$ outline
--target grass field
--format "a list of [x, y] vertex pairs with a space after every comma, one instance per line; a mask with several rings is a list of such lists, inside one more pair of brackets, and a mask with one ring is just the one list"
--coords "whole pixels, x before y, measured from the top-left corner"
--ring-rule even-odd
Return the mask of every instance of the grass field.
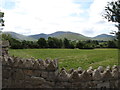
[[24, 58], [29, 58], [33, 57], [37, 59], [43, 59], [45, 60], [47, 58], [52, 59], [56, 59], [56, 57], [59, 61], [59, 66], [61, 67], [59, 68], [64, 67], [67, 69], [73, 68], [75, 69], [79, 67], [83, 67], [81, 68], [86, 69], [90, 66], [93, 66], [93, 68], [97, 68], [99, 65], [106, 66], [110, 65], [111, 66], [118, 63], [118, 50], [116, 49], [92, 49], [88, 50], [74, 49], [10, 49], [9, 51], [10, 55], [18, 56]]

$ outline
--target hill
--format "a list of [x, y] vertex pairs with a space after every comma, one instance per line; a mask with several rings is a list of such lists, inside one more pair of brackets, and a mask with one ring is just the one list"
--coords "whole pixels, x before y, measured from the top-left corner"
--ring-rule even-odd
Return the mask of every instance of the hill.
[[70, 32], [60, 31], [55, 32], [50, 34], [44, 34], [44, 33], [32, 35], [27, 36], [13, 32], [4, 32], [2, 33], [9, 34], [14, 38], [19, 39], [17, 40], [22, 40], [35, 41], [40, 38], [44, 38], [47, 39], [49, 37], [55, 37], [59, 39], [63, 39], [66, 38], [70, 40], [96, 40], [101, 41], [101, 40], [105, 41], [114, 40], [115, 38], [115, 36], [105, 34], [101, 34], [94, 37], [88, 37], [78, 33]]
[[13, 32], [2, 32], [5, 34], [9, 34], [14, 38], [20, 40], [26, 40], [31, 41], [35, 41], [37, 39], [34, 39], [34, 38], [23, 35]]
[[48, 37], [48, 35], [43, 33], [39, 34], [38, 34], [27, 36], [35, 39], [43, 38], [47, 39]]
[[66, 33], [56, 36], [56, 38], [62, 39], [66, 38], [70, 40], [90, 40], [92, 38], [88, 37], [87, 37], [81, 34], [70, 32], [66, 32]]
[[100, 41], [101, 40], [105, 41], [114, 40], [115, 38], [115, 36], [104, 34], [100, 34], [102, 35], [98, 35], [92, 38], [92, 40], [96, 40]]
[[68, 32], [58, 31], [59, 32], [55, 32], [51, 34], [45, 34], [41, 33], [43, 34], [32, 35], [28, 36], [36, 39], [42, 38], [40, 37], [47, 39], [49, 37], [55, 37], [61, 39], [68, 38], [66, 39], [73, 40], [90, 40], [90, 38], [85, 36], [84, 35], [72, 32]]

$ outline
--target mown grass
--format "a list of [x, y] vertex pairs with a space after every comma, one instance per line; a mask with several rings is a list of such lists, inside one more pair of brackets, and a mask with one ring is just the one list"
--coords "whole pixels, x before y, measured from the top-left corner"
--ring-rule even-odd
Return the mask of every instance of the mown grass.
[[10, 55], [18, 56], [24, 58], [29, 58], [33, 57], [37, 59], [44, 59], [44, 60], [48, 58], [51, 59], [58, 59], [59, 61], [59, 67], [62, 68], [60, 67], [65, 67], [67, 69], [73, 68], [75, 69], [79, 67], [83, 67], [81, 68], [86, 69], [90, 66], [93, 66], [93, 68], [96, 68], [101, 65], [105, 67], [109, 65], [111, 66], [118, 63], [118, 49], [94, 49], [86, 50], [88, 49], [83, 50], [79, 49], [10, 49], [9, 51]]

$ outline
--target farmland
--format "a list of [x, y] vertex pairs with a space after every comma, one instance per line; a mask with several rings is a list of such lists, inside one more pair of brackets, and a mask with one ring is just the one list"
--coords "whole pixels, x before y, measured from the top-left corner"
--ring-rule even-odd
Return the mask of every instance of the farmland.
[[34, 57], [36, 59], [44, 59], [42, 60], [49, 59], [58, 59], [59, 63], [59, 67], [62, 68], [60, 67], [65, 67], [67, 69], [73, 68], [75, 69], [79, 67], [83, 67], [81, 68], [86, 69], [90, 66], [93, 66], [93, 68], [96, 68], [101, 65], [105, 67], [109, 65], [111, 66], [118, 63], [118, 49], [88, 49], [90, 50], [86, 49], [9, 49], [10, 56], [11, 55], [18, 56], [22, 58], [30, 58]]

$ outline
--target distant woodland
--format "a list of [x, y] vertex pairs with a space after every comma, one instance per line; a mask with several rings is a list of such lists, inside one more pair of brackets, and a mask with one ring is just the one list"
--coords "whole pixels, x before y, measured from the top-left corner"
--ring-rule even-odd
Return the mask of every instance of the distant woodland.
[[36, 48], [67, 48], [72, 49], [76, 48], [83, 49], [87, 49], [102, 48], [118, 48], [117, 40], [116, 39], [111, 41], [104, 41], [90, 40], [86, 40], [82, 41], [78, 40], [80, 41], [76, 40], [68, 40], [67, 38], [61, 39], [60, 39], [53, 37], [48, 37], [48, 39], [42, 38], [40, 38], [36, 41], [19, 40], [16, 39], [11, 36], [12, 35], [6, 34], [2, 34], [2, 40], [8, 40], [10, 44], [10, 48], [13, 49], [21, 49]]

